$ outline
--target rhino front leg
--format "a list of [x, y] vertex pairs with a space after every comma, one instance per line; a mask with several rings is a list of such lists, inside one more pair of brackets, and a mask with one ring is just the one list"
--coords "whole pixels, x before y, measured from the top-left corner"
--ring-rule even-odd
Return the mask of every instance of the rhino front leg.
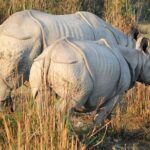
[[99, 125], [100, 124], [107, 118], [112, 111], [113, 109], [116, 105], [122, 98], [122, 94], [120, 95], [118, 95], [113, 98], [109, 100], [106, 101], [108, 101], [104, 106], [99, 108], [94, 120], [95, 124]]

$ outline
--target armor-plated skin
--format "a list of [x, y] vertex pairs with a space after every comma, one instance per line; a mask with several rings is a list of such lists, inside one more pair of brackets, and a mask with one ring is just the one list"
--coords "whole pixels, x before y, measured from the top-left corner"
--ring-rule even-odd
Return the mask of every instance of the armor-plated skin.
[[[34, 59], [48, 46], [50, 46], [54, 41], [59, 39], [63, 37], [72, 37], [79, 40], [97, 40], [100, 38], [105, 38], [110, 45], [120, 45], [130, 47], [135, 47], [135, 41], [132, 36], [128, 37], [121, 32], [111, 26], [98, 17], [91, 13], [87, 12], [78, 12], [74, 14], [66, 15], [53, 15], [44, 13], [39, 11], [31, 10], [24, 11], [18, 12], [8, 18], [4, 23], [0, 25], [0, 64], [4, 64], [0, 66], [0, 76], [1, 80], [7, 82], [1, 82], [0, 86], [7, 86], [7, 89], [1, 88], [0, 93], [0, 102], [2, 101], [4, 102], [6, 98], [10, 96], [11, 91], [13, 88], [8, 87], [19, 87], [23, 82], [29, 78], [29, 72]], [[6, 96], [6, 89], [8, 94]], [[15, 77], [17, 73], [17, 78]]]
[[[39, 109], [42, 105], [42, 101], [41, 96], [42, 94], [41, 89], [43, 81], [47, 81], [45, 85], [54, 90], [60, 97], [64, 99], [68, 98], [68, 100], [62, 105], [69, 105], [69, 109], [75, 108], [76, 109], [83, 107], [85, 112], [94, 110], [100, 104], [101, 104], [99, 113], [96, 117], [96, 123], [101, 123], [107, 116], [112, 110], [118, 101], [119, 101], [122, 94], [133, 86], [137, 80], [145, 83], [150, 84], [150, 57], [142, 52], [138, 51], [134, 49], [130, 49], [122, 46], [110, 46], [104, 39], [96, 42], [88, 41], [79, 41], [72, 39], [68, 38], [64, 38], [56, 42], [45, 50], [40, 56], [36, 59], [31, 68], [30, 77], [30, 82], [33, 96], [37, 101]], [[103, 101], [99, 101], [101, 97], [104, 97]], [[64, 106], [59, 107], [64, 108]]]

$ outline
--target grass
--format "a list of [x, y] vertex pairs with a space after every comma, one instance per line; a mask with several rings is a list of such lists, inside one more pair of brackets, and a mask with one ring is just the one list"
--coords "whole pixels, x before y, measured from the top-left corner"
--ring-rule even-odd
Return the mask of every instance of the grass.
[[150, 88], [146, 87], [145, 86], [141, 84], [137, 84], [135, 88], [132, 89], [128, 92], [124, 98], [124, 100], [121, 104], [122, 106], [118, 107], [116, 113], [117, 111], [116, 117], [114, 117], [113, 121], [113, 125], [115, 130], [121, 132], [121, 131], [128, 132], [132, 132], [140, 130], [145, 127], [150, 125], [150, 104], [149, 99], [150, 101]]
[[[40, 150], [44, 149], [57, 150], [68, 150], [101, 149], [150, 149], [149, 140], [150, 142], [150, 88], [140, 84], [137, 84], [135, 88], [131, 89], [124, 97], [124, 99], [113, 112], [112, 120], [108, 121], [102, 126], [93, 127], [87, 124], [91, 118], [83, 116], [71, 119], [67, 111], [63, 113], [59, 113], [55, 104], [56, 99], [55, 97], [47, 98], [45, 100], [46, 106], [43, 118], [38, 115], [35, 103], [31, 96], [30, 90], [24, 87], [15, 92], [16, 110], [13, 114], [9, 112], [0, 114], [0, 149], [16, 149], [20, 150], [25, 149], [33, 149]], [[94, 3], [89, 0], [87, 2], [72, 0], [40, 0], [36, 1], [30, 0], [0, 0], [0, 22], [1, 22], [14, 12], [21, 10], [33, 8], [56, 14], [72, 13], [78, 10], [88, 10], [100, 15], [101, 6], [96, 1]], [[117, 27], [126, 33], [128, 33], [131, 25], [135, 24], [135, 17], [131, 10], [130, 0], [118, 0], [112, 1], [106, 0], [104, 7], [105, 11], [104, 16], [105, 20]], [[76, 128], [73, 126], [81, 120], [86, 122], [84, 128]], [[73, 124], [72, 121], [77, 121]]]
[[135, 20], [135, 15], [132, 9], [133, 9], [133, 5], [132, 7], [131, 2], [133, 0], [115, 0], [113, 1], [107, 0], [105, 1], [104, 10], [104, 17], [106, 21], [110, 23], [115, 27], [116, 27], [122, 31], [127, 34], [130, 34], [130, 29], [131, 27], [136, 25]]
[[[88, 126], [88, 122], [83, 128], [76, 128], [72, 122], [69, 115], [67, 111], [63, 113], [59, 113], [55, 104], [55, 97], [51, 98], [45, 99], [46, 106], [43, 117], [40, 117], [37, 112], [37, 109], [35, 103], [30, 94], [30, 90], [28, 90], [24, 87], [21, 88], [19, 92], [16, 92], [16, 109], [15, 113], [6, 113], [0, 114], [0, 148], [3, 149], [43, 149], [62, 150], [66, 150], [73, 149], [71, 150], [86, 149], [87, 147], [90, 149], [106, 149], [114, 147], [128, 147], [132, 148], [137, 147], [136, 143], [147, 143], [150, 139], [150, 88], [146, 87], [142, 84], [138, 84], [135, 88], [131, 90], [125, 95], [124, 99], [121, 103], [122, 108], [118, 106], [114, 111], [112, 120], [108, 121], [102, 126]], [[84, 117], [76, 117], [75, 123], [76, 125], [81, 118], [84, 122]], [[26, 93], [20, 91], [27, 91]], [[134, 140], [131, 139], [134, 138]]]
[[58, 113], [56, 113], [56, 110], [55, 105], [46, 108], [43, 117], [40, 117], [37, 112], [35, 105], [35, 103], [30, 96], [31, 95], [26, 93], [26, 94], [17, 95], [16, 99], [17, 101], [16, 103], [17, 107], [16, 112], [12, 114], [1, 114], [0, 118], [1, 124], [1, 130], [0, 134], [1, 138], [0, 137], [1, 147], [3, 149], [55, 149], [68, 149], [72, 147], [72, 149], [75, 149], [74, 144], [74, 142], [77, 142], [76, 136], [75, 138], [73, 135], [71, 139], [69, 139], [69, 135], [67, 132], [67, 128], [68, 124], [67, 119], [65, 116]]
[[143, 35], [150, 39], [150, 24], [148, 23], [140, 23], [138, 26], [140, 31], [141, 31], [142, 34], [145, 34]]
[[87, 1], [81, 0], [35, 0], [0, 0], [0, 23], [1, 23], [9, 16], [15, 12], [27, 9], [35, 9], [50, 13], [55, 14], [64, 14], [73, 13], [80, 10], [89, 11], [94, 13], [98, 15], [101, 15], [103, 8], [103, 2], [96, 0], [94, 2], [90, 0], [85, 0]]
[[[3, 149], [36, 149], [36, 150], [40, 149], [63, 150], [68, 150], [73, 149], [71, 150], [85, 149], [85, 147], [90, 146], [94, 147], [93, 144], [95, 145], [99, 137], [101, 140], [101, 134], [96, 133], [97, 130], [88, 127], [88, 126], [81, 130], [77, 130], [77, 128], [74, 128], [71, 122], [69, 115], [67, 111], [63, 113], [58, 112], [55, 103], [56, 99], [51, 97], [51, 102], [49, 99], [45, 99], [45, 103], [46, 105], [44, 113], [42, 117], [38, 115], [35, 103], [31, 97], [29, 93], [22, 93], [21, 95], [19, 91], [18, 95], [16, 92], [16, 109], [15, 113], [10, 114], [6, 113], [0, 115], [0, 122], [1, 126], [0, 133], [0, 148]], [[95, 136], [91, 136], [92, 133]]]

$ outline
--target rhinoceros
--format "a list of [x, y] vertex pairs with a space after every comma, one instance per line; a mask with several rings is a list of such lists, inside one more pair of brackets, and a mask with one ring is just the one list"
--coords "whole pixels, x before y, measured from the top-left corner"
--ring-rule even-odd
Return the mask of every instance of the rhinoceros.
[[[70, 110], [81, 112], [89, 112], [96, 109], [99, 105], [98, 113], [95, 118], [95, 123], [102, 123], [102, 122], [112, 110], [119, 100], [120, 100], [123, 93], [132, 87], [133, 87], [136, 81], [142, 82], [146, 84], [150, 84], [150, 55], [147, 55], [143, 52], [121, 46], [110, 46], [106, 40], [102, 39], [96, 42], [92, 41], [81, 40], [81, 41], [70, 38], [64, 38], [57, 41], [46, 49], [40, 56], [36, 58], [31, 68], [30, 73], [30, 82], [33, 96], [36, 100], [38, 105], [38, 109], [42, 110], [42, 97], [41, 99], [42, 92], [41, 88], [44, 81], [45, 86], [53, 89], [60, 97], [64, 99], [68, 98], [65, 102], [61, 108], [67, 105]], [[104, 99], [99, 99], [102, 97]]]
[[[68, 37], [72, 37], [79, 40], [98, 40], [99, 38], [103, 38], [107, 39], [108, 43], [113, 45], [117, 44], [129, 47], [135, 47], [135, 42], [134, 37], [136, 40], [138, 33], [136, 29], [129, 37], [125, 35], [121, 32], [111, 26], [98, 17], [91, 13], [87, 12], [78, 12], [74, 14], [64, 15], [53, 15], [44, 13], [39, 11], [31, 10], [27, 10], [25, 11], [17, 12], [8, 18], [0, 27], [0, 63], [4, 65], [0, 65], [0, 105], [4, 105], [6, 101], [10, 100], [10, 96], [11, 92], [15, 87], [19, 87], [26, 80], [28, 80], [29, 75], [29, 71], [34, 59], [48, 46], [49, 46], [56, 40], [64, 36]], [[17, 79], [15, 75], [15, 74], [17, 74]]]

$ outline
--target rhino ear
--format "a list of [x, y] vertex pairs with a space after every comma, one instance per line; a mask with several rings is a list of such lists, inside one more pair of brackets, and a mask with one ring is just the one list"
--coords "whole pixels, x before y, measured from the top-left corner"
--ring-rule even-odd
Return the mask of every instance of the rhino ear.
[[132, 38], [136, 40], [136, 42], [139, 34], [139, 32], [137, 28], [132, 26], [131, 29], [131, 34]]
[[140, 44], [141, 49], [146, 53], [148, 53], [148, 49], [149, 39], [145, 37], [143, 37]]

